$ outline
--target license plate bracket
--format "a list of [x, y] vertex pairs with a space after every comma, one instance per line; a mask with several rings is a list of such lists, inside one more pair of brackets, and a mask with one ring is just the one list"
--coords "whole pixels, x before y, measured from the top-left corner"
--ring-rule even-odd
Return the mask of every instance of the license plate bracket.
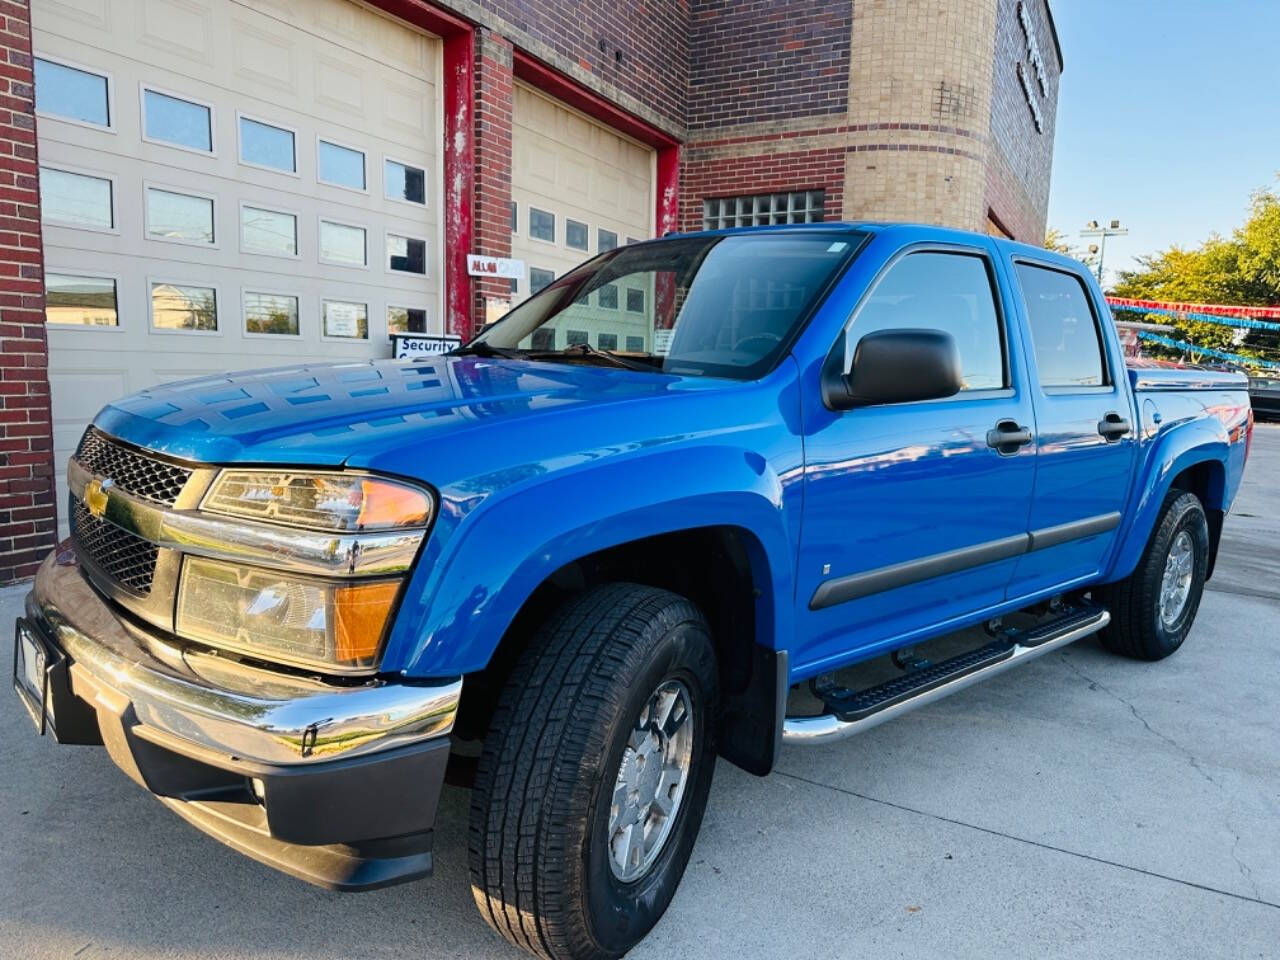
[[30, 621], [19, 617], [15, 624], [13, 663], [13, 686], [41, 736], [52, 729], [56, 739], [56, 708], [51, 694], [55, 675], [65, 683], [66, 657], [43, 637]]

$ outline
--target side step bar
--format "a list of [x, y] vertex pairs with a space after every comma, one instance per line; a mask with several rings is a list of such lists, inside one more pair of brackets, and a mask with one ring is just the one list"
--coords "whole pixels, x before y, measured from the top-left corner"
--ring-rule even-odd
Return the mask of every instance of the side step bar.
[[985, 646], [937, 664], [904, 675], [863, 691], [847, 691], [826, 700], [830, 712], [810, 717], [787, 717], [784, 722], [783, 743], [812, 744], [831, 742], [862, 732], [909, 711], [936, 701], [1015, 666], [1062, 647], [1102, 629], [1111, 621], [1109, 611], [1089, 605], [1027, 631], [1007, 634]]

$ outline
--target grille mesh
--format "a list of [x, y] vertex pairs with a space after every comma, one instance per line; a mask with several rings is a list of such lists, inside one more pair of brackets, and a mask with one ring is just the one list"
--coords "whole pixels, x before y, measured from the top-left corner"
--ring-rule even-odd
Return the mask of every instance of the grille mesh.
[[128, 532], [107, 521], [94, 517], [81, 500], [72, 496], [72, 533], [77, 545], [85, 557], [119, 584], [139, 594], [148, 595], [151, 589], [159, 550], [155, 545]]
[[94, 428], [90, 428], [84, 435], [74, 457], [85, 469], [98, 476], [109, 477], [117, 488], [136, 497], [169, 506], [174, 504], [191, 474], [191, 470], [154, 458], [118, 444]]

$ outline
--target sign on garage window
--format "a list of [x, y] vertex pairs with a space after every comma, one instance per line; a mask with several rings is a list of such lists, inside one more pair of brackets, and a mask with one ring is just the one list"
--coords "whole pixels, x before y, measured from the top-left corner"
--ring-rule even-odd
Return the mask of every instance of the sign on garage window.
[[363, 303], [345, 301], [325, 300], [323, 304], [323, 332], [326, 337], [346, 339], [368, 339], [368, 324], [367, 305]]

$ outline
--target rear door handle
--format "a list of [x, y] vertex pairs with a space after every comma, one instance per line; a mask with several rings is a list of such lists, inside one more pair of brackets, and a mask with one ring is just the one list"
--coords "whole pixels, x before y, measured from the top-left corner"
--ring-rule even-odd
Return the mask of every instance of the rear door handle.
[[1014, 420], [1003, 420], [998, 422], [995, 428], [988, 431], [986, 439], [988, 446], [994, 448], [1002, 455], [1012, 455], [1021, 447], [1030, 443], [1033, 438], [1030, 429], [1019, 424]]
[[1109, 442], [1116, 441], [1130, 432], [1131, 426], [1129, 420], [1114, 412], [1108, 412], [1097, 424], [1098, 433]]

